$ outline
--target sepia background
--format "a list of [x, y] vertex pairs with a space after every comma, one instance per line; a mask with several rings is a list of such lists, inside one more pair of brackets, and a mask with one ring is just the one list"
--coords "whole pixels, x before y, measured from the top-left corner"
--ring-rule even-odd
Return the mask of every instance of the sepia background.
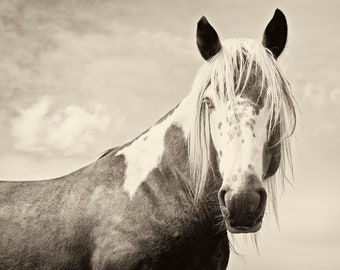
[[324, 269], [331, 270], [340, 269], [340, 185], [339, 181], [340, 169], [340, 88], [339, 83], [340, 59], [339, 16], [340, 2], [336, 0], [312, 1], [303, 0], [265, 1], [193, 0], [151, 1], [29, 0], [0, 1], [0, 179], [19, 180], [52, 178], [68, 173], [95, 160], [99, 154], [111, 147], [128, 141], [146, 129], [187, 95], [190, 90], [196, 71], [203, 62], [195, 45], [195, 30], [198, 19], [204, 14], [218, 32], [221, 38], [247, 37], [260, 40], [265, 27], [271, 18], [276, 8], [280, 8], [286, 15], [289, 27], [288, 44], [279, 62], [291, 83], [299, 109], [298, 124], [293, 143], [293, 153], [295, 176], [292, 185], [286, 183], [286, 188], [279, 200], [279, 227], [274, 217], [267, 215], [262, 229], [258, 236], [259, 250], [243, 236], [235, 236], [235, 249], [242, 255], [231, 254], [229, 269], [237, 270], [250, 269], [283, 270], [290, 269], [309, 270]]

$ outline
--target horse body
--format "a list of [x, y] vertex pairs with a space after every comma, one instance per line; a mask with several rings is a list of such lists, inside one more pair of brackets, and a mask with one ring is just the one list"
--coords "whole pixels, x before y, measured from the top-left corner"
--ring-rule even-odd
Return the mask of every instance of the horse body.
[[[164, 150], [159, 153], [160, 162], [154, 167], [150, 167], [146, 178], [139, 180], [132, 201], [129, 191], [123, 188], [129, 162], [122, 153], [124, 147], [112, 150], [92, 164], [66, 176], [52, 180], [21, 182], [0, 182], [0, 222], [4, 230], [0, 238], [0, 269], [30, 269], [34, 268], [53, 269], [225, 269], [229, 256], [227, 235], [216, 226], [216, 213], [212, 214], [207, 202], [198, 207], [194, 205], [193, 186], [191, 182], [187, 165], [187, 148], [183, 131], [176, 120], [169, 116], [125, 147], [129, 149], [145, 140], [164, 142]], [[157, 133], [152, 139], [149, 133], [165, 124], [164, 134]], [[138, 152], [144, 159], [153, 159], [148, 152]], [[209, 200], [214, 199], [210, 204], [218, 205], [217, 198], [211, 196]]]
[[[245, 233], [258, 231], [261, 226], [267, 200], [266, 183], [272, 182], [286, 149], [286, 138], [290, 117], [294, 120], [295, 115], [288, 84], [280, 73], [275, 61], [283, 49], [286, 41], [286, 21], [282, 12], [277, 11], [265, 31], [263, 44], [248, 40], [230, 40], [222, 45], [216, 32], [203, 16], [199, 22], [197, 30], [197, 43], [202, 56], [207, 61], [196, 77], [192, 91], [182, 102], [147, 131], [125, 145], [109, 150], [94, 163], [66, 176], [52, 180], [21, 182], [0, 182], [0, 269], [218, 269], [226, 269], [229, 257], [227, 230], [232, 233]], [[276, 30], [283, 31], [281, 36]]]
[[82, 173], [86, 168], [74, 174], [53, 180], [30, 182], [1, 182], [0, 187], [0, 222], [1, 226], [0, 243], [0, 269], [33, 269], [37, 268], [52, 269], [65, 269], [69, 267], [78, 269], [74, 266], [83, 267], [86, 263], [84, 255], [89, 254], [90, 243], [86, 223], [88, 219], [85, 209], [88, 197], [83, 195], [90, 191], [89, 178], [86, 173]]

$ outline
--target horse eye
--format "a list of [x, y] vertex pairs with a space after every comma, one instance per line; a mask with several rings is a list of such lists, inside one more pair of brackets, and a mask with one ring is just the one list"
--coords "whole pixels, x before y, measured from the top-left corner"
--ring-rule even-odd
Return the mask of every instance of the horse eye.
[[210, 98], [206, 97], [203, 99], [203, 103], [210, 109], [213, 109], [214, 107], [213, 103]]

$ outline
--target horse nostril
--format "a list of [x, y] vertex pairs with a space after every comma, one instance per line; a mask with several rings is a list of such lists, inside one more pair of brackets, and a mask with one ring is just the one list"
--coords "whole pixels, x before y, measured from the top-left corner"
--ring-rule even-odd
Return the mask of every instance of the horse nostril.
[[260, 197], [260, 199], [258, 207], [256, 210], [259, 209], [261, 209], [265, 207], [267, 196], [267, 194], [264, 188], [262, 187], [257, 190], [257, 191]]
[[226, 207], [225, 199], [224, 199], [226, 194], [226, 190], [220, 190], [218, 196], [220, 204], [222, 207]]
[[258, 210], [262, 210], [264, 207], [266, 203], [267, 194], [264, 188], [259, 188], [253, 191], [249, 191], [242, 195], [247, 197], [248, 209], [250, 213], [253, 213], [257, 211]]
[[254, 211], [261, 209], [265, 206], [267, 195], [265, 190], [261, 182], [258, 177], [254, 174], [251, 174], [247, 175], [246, 180], [244, 186], [244, 192], [250, 196], [250, 201], [252, 202], [251, 206], [251, 210]]
[[251, 213], [256, 211], [260, 206], [261, 198], [261, 194], [257, 192], [253, 192], [248, 195], [249, 197], [249, 210]]
[[230, 191], [231, 191], [230, 187], [226, 186], [227, 187], [221, 187], [221, 188], [218, 194], [219, 202], [221, 207], [226, 207], [226, 203], [230, 198]]

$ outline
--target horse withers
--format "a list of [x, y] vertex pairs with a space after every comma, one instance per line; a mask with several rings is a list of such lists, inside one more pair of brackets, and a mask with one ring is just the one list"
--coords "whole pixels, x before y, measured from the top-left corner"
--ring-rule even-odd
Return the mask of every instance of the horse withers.
[[295, 126], [295, 114], [292, 95], [288, 83], [279, 68], [276, 60], [284, 49], [287, 36], [287, 23], [283, 13], [277, 10], [265, 30], [262, 42], [245, 39], [234, 39], [221, 42], [215, 30], [203, 16], [197, 24], [197, 46], [205, 62], [197, 74], [191, 91], [185, 99], [152, 127], [129, 143], [109, 150], [94, 163], [63, 177], [44, 181], [0, 182], [0, 269], [211, 269], [225, 269], [228, 263], [229, 247], [227, 233], [250, 233], [260, 230], [267, 201], [267, 194], [274, 198], [275, 174], [289, 154], [289, 136]]

